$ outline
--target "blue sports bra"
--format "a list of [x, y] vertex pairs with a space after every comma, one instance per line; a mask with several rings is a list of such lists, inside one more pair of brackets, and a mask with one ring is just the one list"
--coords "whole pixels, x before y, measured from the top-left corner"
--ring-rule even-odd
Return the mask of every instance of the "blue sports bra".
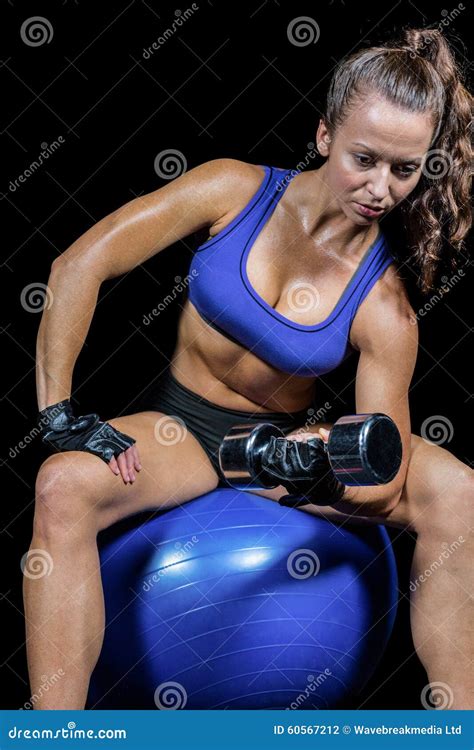
[[251, 286], [246, 271], [247, 258], [259, 232], [269, 218], [295, 173], [291, 170], [265, 166], [265, 175], [260, 187], [242, 211], [215, 237], [198, 246], [190, 265], [189, 298], [202, 318], [211, 326], [231, 340], [246, 348], [272, 366], [287, 373], [304, 377], [321, 375], [336, 368], [353, 350], [349, 340], [350, 328], [358, 308], [378, 279], [393, 260], [385, 238], [381, 231], [364, 256], [333, 310], [324, 321], [314, 325], [304, 325], [292, 321], [273, 309]]

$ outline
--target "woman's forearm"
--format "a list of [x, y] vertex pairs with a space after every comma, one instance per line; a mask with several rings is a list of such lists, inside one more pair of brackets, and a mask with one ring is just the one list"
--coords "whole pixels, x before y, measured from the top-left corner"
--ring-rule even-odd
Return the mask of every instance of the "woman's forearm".
[[60, 259], [53, 264], [48, 281], [52, 302], [49, 308], [45, 307], [42, 316], [38, 333], [36, 351], [36, 379], [38, 406], [39, 410], [64, 399], [71, 398], [73, 368], [84, 343], [96, 306], [100, 285], [100, 281], [86, 262], [77, 259], [73, 262]]
[[70, 397], [71, 392], [73, 368], [89, 328], [102, 282], [129, 272], [173, 243], [200, 229], [213, 225], [224, 216], [234, 204], [235, 181], [247, 173], [248, 167], [233, 159], [216, 159], [191, 169], [158, 190], [130, 201], [99, 221], [80, 237], [54, 262], [48, 282], [53, 298], [51, 307], [44, 310], [37, 338], [37, 395], [39, 409]]
[[335, 503], [333, 507], [340, 512], [356, 516], [378, 516], [391, 511], [397, 504], [402, 490], [390, 489], [393, 482], [389, 485], [385, 485], [352, 487], [346, 487], [342, 499]]

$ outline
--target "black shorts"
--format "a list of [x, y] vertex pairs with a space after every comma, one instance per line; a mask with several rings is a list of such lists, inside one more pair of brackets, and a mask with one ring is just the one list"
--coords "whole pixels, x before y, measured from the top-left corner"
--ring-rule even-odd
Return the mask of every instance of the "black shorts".
[[178, 416], [202, 446], [209, 458], [219, 478], [219, 487], [229, 487], [220, 469], [218, 458], [218, 450], [224, 436], [232, 425], [242, 422], [270, 422], [276, 425], [286, 434], [303, 425], [314, 415], [314, 410], [311, 406], [297, 412], [286, 413], [282, 412], [250, 412], [225, 408], [215, 404], [184, 386], [173, 377], [168, 368], [139, 401], [135, 411], [156, 410], [171, 416]]

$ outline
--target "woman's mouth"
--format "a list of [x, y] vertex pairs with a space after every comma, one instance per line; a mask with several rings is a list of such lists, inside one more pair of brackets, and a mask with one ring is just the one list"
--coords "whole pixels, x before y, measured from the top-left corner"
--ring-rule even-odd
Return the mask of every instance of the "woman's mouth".
[[367, 217], [374, 218], [380, 216], [385, 212], [383, 208], [378, 209], [374, 209], [359, 203], [355, 201], [355, 206], [358, 213], [362, 215]]

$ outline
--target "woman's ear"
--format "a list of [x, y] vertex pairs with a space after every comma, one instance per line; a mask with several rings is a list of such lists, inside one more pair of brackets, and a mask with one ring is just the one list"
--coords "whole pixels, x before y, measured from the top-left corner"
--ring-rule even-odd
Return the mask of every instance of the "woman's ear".
[[318, 151], [321, 156], [329, 156], [329, 144], [331, 140], [328, 130], [323, 120], [320, 120], [316, 135], [316, 144]]

